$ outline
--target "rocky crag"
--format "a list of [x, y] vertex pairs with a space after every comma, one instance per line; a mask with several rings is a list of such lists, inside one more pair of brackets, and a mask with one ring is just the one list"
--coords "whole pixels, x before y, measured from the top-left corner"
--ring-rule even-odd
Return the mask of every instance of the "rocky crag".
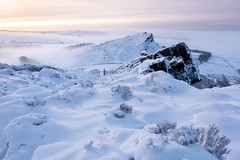
[[182, 80], [190, 84], [193, 84], [199, 81], [200, 81], [200, 77], [198, 67], [193, 62], [193, 60], [190, 49], [188, 47], [184, 42], [177, 44], [167, 48], [165, 48], [157, 52], [149, 54], [142, 53], [142, 55], [134, 60], [130, 62], [128, 62], [122, 65], [118, 68], [116, 70], [117, 72], [121, 72], [131, 69], [129, 70], [136, 69], [138, 73], [146, 74], [162, 70], [170, 74], [175, 78], [179, 80]]

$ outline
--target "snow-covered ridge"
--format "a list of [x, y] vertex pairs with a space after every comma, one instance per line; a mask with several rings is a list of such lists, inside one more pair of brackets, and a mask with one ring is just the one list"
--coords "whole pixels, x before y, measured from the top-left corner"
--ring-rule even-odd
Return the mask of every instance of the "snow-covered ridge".
[[152, 53], [162, 49], [162, 47], [154, 41], [154, 39], [153, 34], [145, 32], [146, 33], [141, 33], [134, 35], [121, 38], [106, 42], [92, 47], [88, 50], [86, 50], [82, 53], [78, 55], [77, 62], [78, 60], [79, 64], [86, 65], [92, 64], [109, 63], [121, 63], [132, 60], [136, 58], [141, 55], [142, 51], [146, 51], [148, 53]]

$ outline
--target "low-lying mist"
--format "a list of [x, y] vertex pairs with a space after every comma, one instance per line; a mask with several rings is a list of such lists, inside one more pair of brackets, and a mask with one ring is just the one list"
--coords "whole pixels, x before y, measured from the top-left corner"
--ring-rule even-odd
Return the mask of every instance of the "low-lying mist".
[[[116, 38], [123, 37], [122, 32], [117, 32], [113, 33], [102, 31], [59, 31], [37, 32], [28, 32], [0, 31], [0, 63], [6, 63], [14, 65], [18, 65], [24, 63], [28, 63], [50, 65], [65, 68], [81, 66], [77, 61], [77, 55], [81, 54], [88, 49], [92, 45], [96, 45]], [[76, 47], [68, 47], [70, 46], [78, 46]]]
[[[141, 30], [129, 31], [122, 31], [110, 30], [108, 31], [59, 31], [37, 32], [18, 32], [0, 31], [0, 63], [5, 63], [17, 65], [24, 63], [29, 63], [49, 65], [65, 68], [82, 66], [78, 61], [78, 56], [81, 54], [87, 54], [88, 49], [92, 46], [108, 41], [146, 31], [139, 31]], [[190, 31], [167, 31], [151, 30], [147, 32], [153, 33], [156, 42], [164, 46], [170, 46], [184, 41], [191, 49], [198, 49], [208, 51], [212, 53], [212, 55], [226, 57], [230, 57], [239, 62], [240, 60], [240, 46], [239, 48], [240, 41], [239, 37], [240, 33], [239, 31], [223, 31], [225, 32], [213, 31], [200, 31], [196, 32]]]
[[[64, 68], [67, 67], [74, 67], [75, 62], [74, 60], [75, 54], [71, 51], [65, 46], [61, 45], [44, 45], [42, 46], [22, 47], [13, 47], [1, 48], [0, 51], [0, 55], [1, 63], [6, 63], [10, 64], [17, 65], [24, 63], [42, 64], [46, 65], [50, 65]], [[25, 61], [19, 57], [25, 57], [27, 58]]]

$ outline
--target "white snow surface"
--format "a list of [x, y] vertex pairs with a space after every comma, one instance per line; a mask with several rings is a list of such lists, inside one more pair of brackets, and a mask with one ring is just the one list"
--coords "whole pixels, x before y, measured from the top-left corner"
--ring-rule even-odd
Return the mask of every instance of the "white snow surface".
[[[45, 68], [39, 72], [32, 72], [25, 70], [17, 71], [9, 69], [0, 69], [0, 159], [9, 160], [77, 160], [81, 159], [88, 160], [98, 159], [103, 160], [124, 160], [128, 159], [143, 160], [155, 160], [159, 159], [172, 160], [218, 160], [215, 156], [198, 144], [192, 144], [185, 146], [179, 144], [172, 140], [166, 141], [157, 135], [150, 132], [147, 128], [153, 124], [165, 120], [177, 123], [179, 127], [189, 125], [206, 128], [213, 123], [220, 129], [220, 135], [225, 135], [232, 141], [228, 146], [231, 151], [226, 160], [236, 160], [240, 158], [240, 95], [240, 85], [233, 85], [228, 87], [199, 90], [182, 81], [176, 80], [170, 75], [161, 71], [145, 75], [139, 74], [134, 71], [115, 74], [110, 72], [103, 76], [103, 68], [109, 69], [119, 64], [104, 64], [121, 62], [131, 59], [124, 54], [123, 58], [118, 58], [125, 52], [134, 57], [141, 52], [146, 37], [143, 33], [109, 42], [113, 37], [120, 34], [111, 35], [97, 31], [91, 34], [83, 32], [86, 37], [90, 36], [89, 42], [76, 31], [71, 32], [31, 33], [30, 40], [37, 39], [45, 34], [54, 36], [49, 38], [57, 40], [45, 40], [52, 44], [40, 43], [23, 43], [31, 46], [16, 46], [16, 43], [5, 40], [1, 45], [0, 51], [1, 62], [13, 62], [10, 64], [19, 64], [17, 57], [24, 55], [41, 63], [52, 64], [65, 68], [57, 70]], [[240, 68], [238, 60], [235, 55], [228, 57], [216, 54], [210, 61], [199, 66], [200, 71], [205, 74], [222, 74], [221, 66], [228, 77], [239, 76], [236, 69]], [[160, 31], [155, 41], [164, 46], [171, 41], [178, 41], [182, 35], [176, 34], [176, 39], [170, 39], [159, 38]], [[68, 49], [68, 45], [92, 42], [96, 45], [81, 48]], [[128, 112], [122, 111], [119, 107], [123, 102], [133, 109]], [[87, 49], [94, 57], [89, 60], [82, 55]], [[188, 36], [185, 41], [190, 42], [190, 47], [201, 47], [201, 43], [195, 45]], [[152, 43], [151, 53], [162, 46]], [[126, 86], [121, 92], [116, 92], [112, 89], [121, 86]], [[118, 53], [113, 57], [105, 59], [101, 56], [111, 56], [112, 51]], [[10, 41], [9, 35], [18, 34], [1, 32], [1, 35], [6, 34]], [[66, 45], [66, 35], [72, 41]], [[103, 47], [111, 53], [102, 52]], [[77, 57], [81, 63], [75, 65]], [[65, 40], [62, 44], [58, 44], [60, 39]], [[92, 41], [95, 37], [99, 37], [97, 41]], [[127, 52], [129, 47], [132, 52]], [[27, 35], [22, 35], [17, 38], [23, 37]]]
[[[40, 72], [16, 71], [8, 69], [6, 70], [1, 70], [0, 126], [1, 134], [0, 138], [1, 150], [1, 158], [8, 160], [25, 159], [31, 159], [35, 160], [46, 159], [129, 159], [134, 157], [136, 159], [153, 160], [161, 158], [174, 160], [183, 159], [204, 159], [215, 160], [216, 158], [205, 149], [197, 144], [188, 146], [182, 146], [173, 141], [164, 142], [156, 135], [146, 130], [146, 126], [162, 120], [177, 122], [179, 126], [193, 124], [196, 126], [206, 127], [211, 124], [216, 124], [220, 129], [220, 134], [224, 134], [232, 140], [229, 147], [232, 151], [228, 158], [230, 160], [234, 160], [238, 158], [240, 153], [239, 146], [240, 140], [239, 131], [240, 98], [239, 96], [240, 86], [236, 85], [230, 87], [199, 90], [182, 81], [176, 80], [166, 73], [162, 71], [145, 75], [129, 72], [118, 74], [111, 74], [104, 76], [95, 71], [85, 71], [81, 69], [75, 69], [62, 71], [58, 71], [51, 69], [44, 69]], [[112, 92], [112, 87], [116, 87], [117, 85], [128, 86], [132, 93], [126, 99], [122, 98], [121, 94], [116, 94]], [[123, 102], [132, 107], [132, 112], [124, 113], [119, 110], [119, 105]], [[126, 114], [121, 118], [115, 117], [116, 114]]]

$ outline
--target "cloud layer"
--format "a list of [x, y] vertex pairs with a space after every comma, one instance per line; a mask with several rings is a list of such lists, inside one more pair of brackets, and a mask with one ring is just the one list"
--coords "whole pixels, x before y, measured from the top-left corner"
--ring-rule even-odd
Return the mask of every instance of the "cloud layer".
[[[70, 29], [74, 29], [78, 28], [83, 29], [92, 28], [90, 29], [105, 28], [137, 28], [143, 26], [152, 28], [171, 29], [177, 29], [179, 25], [181, 29], [194, 29], [198, 30], [201, 29], [205, 30], [208, 29], [213, 30], [213, 29], [236, 30], [240, 27], [240, 8], [238, 0], [218, 1], [220, 0], [201, 0], [203, 1], [183, 0], [180, 1], [176, 0], [167, 1], [163, 0], [150, 0], [146, 1], [132, 0], [122, 0], [120, 1], [114, 0], [51, 0], [31, 1], [27, 0], [0, 0], [0, 7], [1, 11], [0, 18], [0, 29], [13, 29], [12, 23], [21, 22], [16, 28], [24, 29], [25, 28], [28, 30], [32, 28], [52, 28], [49, 26], [58, 26], [59, 30], [65, 24]], [[51, 20], [60, 22], [56, 24], [51, 24]], [[29, 21], [36, 24], [35, 25], [25, 24]], [[44, 24], [39, 24], [39, 20], [41, 23], [42, 21], [47, 22]]]

